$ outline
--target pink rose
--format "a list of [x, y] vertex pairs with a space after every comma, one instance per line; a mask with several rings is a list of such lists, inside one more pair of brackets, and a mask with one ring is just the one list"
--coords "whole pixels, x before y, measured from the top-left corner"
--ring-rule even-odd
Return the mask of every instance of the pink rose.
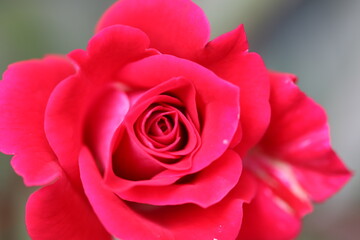
[[40, 60], [30, 60], [11, 65], [4, 75], [0, 85], [0, 135], [0, 150], [8, 154], [15, 154], [11, 162], [14, 169], [28, 186], [45, 186], [31, 195], [26, 206], [26, 222], [29, 234], [34, 239], [110, 239], [114, 237], [121, 239], [272, 239], [292, 239], [298, 234], [301, 218], [311, 211], [311, 201], [323, 201], [342, 187], [350, 177], [350, 173], [331, 149], [325, 112], [297, 88], [291, 74], [269, 73], [258, 54], [249, 52], [245, 33], [242, 26], [209, 42], [209, 25], [203, 11], [189, 0], [123, 0], [115, 3], [102, 17], [86, 50], [75, 50], [66, 57], [48, 56]]

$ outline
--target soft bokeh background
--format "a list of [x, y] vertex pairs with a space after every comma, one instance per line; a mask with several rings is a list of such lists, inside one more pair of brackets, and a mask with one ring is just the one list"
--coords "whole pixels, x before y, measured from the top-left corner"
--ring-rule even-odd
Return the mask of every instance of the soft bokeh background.
[[[248, 34], [251, 50], [258, 52], [263, 56], [268, 67], [297, 74], [300, 78], [299, 86], [326, 108], [330, 122], [333, 146], [351, 169], [356, 173], [360, 170], [360, 41], [360, 0], [354, 0], [240, 0], [195, 0], [206, 12], [212, 25], [213, 37], [233, 29], [240, 23], [244, 23]], [[84, 48], [93, 31], [93, 27], [101, 14], [114, 0], [30, 0], [0, 0], [0, 72], [4, 71], [7, 65], [16, 61], [32, 58], [39, 58], [48, 53], [66, 53], [76, 48]], [[300, 240], [345, 240], [360, 239], [360, 179], [356, 174], [351, 182], [337, 195], [324, 204], [316, 206], [314, 213], [304, 218], [304, 225]], [[24, 226], [24, 210], [27, 197], [35, 188], [25, 188], [21, 179], [12, 170], [9, 164], [9, 157], [0, 155], [0, 239], [9, 240], [29, 239]]]

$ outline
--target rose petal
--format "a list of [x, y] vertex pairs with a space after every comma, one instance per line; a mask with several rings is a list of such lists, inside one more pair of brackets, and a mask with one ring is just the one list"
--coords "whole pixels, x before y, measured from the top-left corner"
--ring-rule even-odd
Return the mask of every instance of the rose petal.
[[100, 174], [90, 153], [85, 147], [81, 152], [79, 161], [82, 180], [85, 192], [94, 210], [106, 229], [113, 235], [121, 239], [172, 239], [170, 230], [163, 229], [152, 222], [133, 211], [129, 206], [112, 192], [104, 188]]
[[[203, 50], [197, 55], [196, 61], [206, 66], [216, 65], [224, 58], [230, 57], [231, 55], [238, 54], [243, 54], [247, 53], [249, 48], [244, 26], [241, 24], [235, 29], [229, 32], [219, 36], [213, 40], [207, 43]], [[227, 62], [228, 60], [223, 59]]]
[[[340, 164], [341, 168], [337, 173], [336, 171], [329, 173], [302, 167], [293, 167], [293, 170], [298, 180], [309, 195], [315, 201], [320, 202], [325, 200], [341, 189], [344, 184], [349, 181], [352, 173], [347, 173], [342, 170], [346, 167]], [[338, 158], [335, 153], [330, 152], [328, 158], [333, 165], [336, 162], [341, 164], [341, 159]]]
[[234, 198], [242, 199], [245, 203], [249, 203], [252, 201], [256, 194], [257, 190], [257, 179], [253, 176], [254, 175], [245, 168], [243, 168], [242, 171], [240, 179], [237, 184], [233, 189], [228, 196], [229, 197], [236, 197]]
[[41, 185], [49, 183], [59, 176], [61, 172], [58, 165], [56, 157], [49, 145], [45, 135], [43, 126], [44, 122], [44, 114], [47, 104], [49, 96], [56, 85], [70, 75], [74, 73], [73, 65], [63, 57], [55, 56], [49, 56], [39, 60], [32, 60], [21, 62], [11, 65], [4, 75], [3, 79], [0, 83], [0, 109], [1, 114], [0, 123], [0, 150], [8, 154], [16, 154], [12, 161], [12, 165], [16, 172], [23, 177], [26, 185]]
[[265, 185], [270, 188], [273, 192], [274, 196], [282, 199], [287, 204], [289, 209], [296, 215], [301, 217], [307, 214], [313, 210], [312, 204], [306, 191], [302, 187], [296, 177], [293, 167], [288, 163], [278, 159], [274, 159], [259, 152], [254, 151], [250, 156], [250, 154], [246, 157], [245, 161], [245, 165], [247, 169], [252, 170], [253, 174]]
[[108, 159], [111, 157], [112, 145], [112, 141], [116, 130], [122, 122], [129, 109], [129, 101], [127, 95], [115, 85], [104, 91], [95, 101], [91, 106], [90, 111], [86, 116], [87, 121], [85, 129], [85, 142], [93, 152], [94, 156], [100, 161], [102, 169], [107, 169], [109, 163]]
[[156, 54], [156, 53], [148, 49], [149, 43], [149, 39], [143, 32], [138, 29], [126, 26], [116, 25], [104, 29], [91, 38], [88, 44], [86, 51], [80, 49], [72, 51], [69, 55], [79, 66], [82, 74], [86, 76], [89, 84], [98, 84], [114, 80], [118, 69], [127, 63], [149, 55]]
[[242, 131], [237, 133], [231, 145], [235, 145], [241, 138], [241, 142], [237, 149], [242, 155], [259, 141], [263, 135], [269, 123], [270, 115], [270, 108], [268, 103], [270, 90], [269, 85], [269, 80], [267, 71], [262, 59], [257, 53], [248, 53], [248, 46], [245, 31], [241, 24], [238, 28], [215, 39], [207, 44], [203, 51], [198, 57], [197, 61], [201, 64], [215, 72], [220, 77], [240, 87], [240, 100], [241, 114], [240, 119]]
[[[120, 197], [129, 201], [154, 205], [176, 205], [188, 203], [193, 203], [202, 207], [206, 208], [222, 200], [233, 188], [237, 183], [241, 174], [242, 164], [240, 157], [235, 152], [228, 150], [222, 156], [209, 166], [198, 173], [191, 179], [187, 182], [183, 183], [178, 183], [166, 186], [138, 186], [124, 192], [116, 192]], [[185, 176], [186, 178], [190, 176]]]
[[67, 173], [74, 185], [77, 181], [77, 184], [80, 189], [78, 166], [77, 161], [80, 148], [83, 139], [84, 119], [93, 100], [105, 89], [110, 86], [115, 79], [113, 75], [119, 67], [134, 59], [138, 59], [147, 54], [146, 50], [148, 42], [146, 35], [139, 30], [130, 27], [122, 26], [113, 26], [103, 30], [97, 34], [90, 40], [87, 52], [82, 50], [76, 50], [70, 54], [71, 58], [76, 61], [79, 66], [77, 74], [58, 85], [54, 90], [50, 98], [45, 119], [45, 130], [51, 146], [58, 157], [62, 167]]
[[[181, 76], [193, 82], [197, 93], [197, 107], [199, 112], [201, 112], [202, 126], [201, 138], [202, 146], [194, 157], [194, 163], [191, 172], [195, 172], [207, 166], [216, 159], [229, 147], [228, 145], [232, 139], [238, 126], [239, 106], [239, 89], [235, 86], [219, 78], [207, 69], [193, 62], [168, 55], [154, 55], [128, 65], [119, 73], [119, 78], [127, 84], [137, 87], [149, 88], [157, 85], [173, 77]], [[177, 174], [170, 171], [169, 172], [163, 171], [164, 175], [158, 177], [162, 177], [167, 174]]]
[[106, 169], [105, 176], [106, 180], [111, 182], [116, 181], [122, 186], [124, 182], [127, 186], [128, 181], [121, 181], [126, 180], [134, 181], [134, 185], [141, 180], [147, 181], [160, 172], [165, 169], [156, 157], [152, 156], [146, 151], [137, 137], [125, 129], [123, 134], [116, 136], [120, 138], [111, 158], [107, 160], [111, 162], [111, 169], [110, 167]]
[[50, 239], [55, 240], [70, 239], [74, 240], [93, 239], [111, 239], [111, 237], [103, 227], [96, 216], [83, 193], [77, 192], [66, 178], [63, 176], [55, 183], [45, 187], [35, 192], [29, 197], [26, 208], [26, 224], [30, 237], [35, 240], [46, 240]]
[[81, 175], [84, 185], [85, 191], [95, 211], [108, 231], [120, 239], [187, 239], [191, 240], [206, 239], [234, 239], [237, 235], [240, 228], [242, 216], [242, 206], [243, 200], [237, 197], [237, 193], [233, 193], [230, 197], [211, 207], [204, 209], [194, 205], [190, 204], [174, 206], [160, 207], [131, 203], [127, 204], [110, 191], [104, 188], [101, 177], [96, 168], [96, 166], [88, 150], [83, 149], [80, 159], [80, 165]]
[[109, 26], [117, 24], [129, 25], [140, 29], [146, 33], [151, 41], [150, 46], [157, 49], [163, 53], [173, 54], [180, 57], [191, 58], [205, 45], [208, 40], [210, 32], [208, 21], [201, 8], [190, 1], [186, 0], [173, 0], [169, 1], [159, 0], [123, 0], [117, 2], [107, 10], [97, 25], [97, 31]]
[[331, 147], [326, 115], [323, 109], [303, 93], [299, 89], [295, 84], [291, 75], [285, 74], [271, 74], [271, 82], [272, 86], [270, 103], [272, 107], [272, 116], [269, 128], [261, 144], [261, 146], [269, 155], [287, 162], [293, 165], [296, 169], [301, 184], [311, 196], [313, 200], [320, 201], [324, 200], [339, 190], [349, 179], [351, 174], [333, 151]]
[[270, 189], [260, 183], [259, 183], [256, 197], [252, 200], [250, 204], [244, 204], [244, 211], [243, 222], [239, 236], [235, 239], [242, 240], [278, 240], [293, 239], [300, 233], [301, 220], [289, 211], [285, 202], [275, 196]]

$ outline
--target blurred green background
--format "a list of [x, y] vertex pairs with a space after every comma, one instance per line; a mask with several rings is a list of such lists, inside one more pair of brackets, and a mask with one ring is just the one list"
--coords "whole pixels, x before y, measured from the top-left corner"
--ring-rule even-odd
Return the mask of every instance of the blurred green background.
[[[268, 67], [276, 70], [295, 73], [300, 77], [299, 84], [304, 91], [327, 109], [330, 124], [333, 146], [351, 169], [356, 172], [360, 170], [360, 110], [360, 0], [355, 0], [255, 0], [195, 0], [204, 9], [210, 20], [214, 37], [233, 29], [240, 23], [244, 23], [252, 51], [260, 52]], [[3, 72], [9, 63], [32, 58], [41, 58], [44, 54], [53, 53], [65, 54], [76, 48], [84, 48], [93, 31], [93, 27], [104, 10], [113, 3], [113, 0], [64, 0], [60, 1], [50, 0], [0, 0], [0, 72]], [[359, 178], [356, 174], [351, 182], [337, 195], [324, 204], [316, 206], [314, 213], [305, 218], [300, 240], [345, 240], [360, 239], [360, 203]], [[24, 226], [24, 209], [27, 197], [36, 188], [26, 188], [23, 184], [21, 178], [14, 173], [9, 164], [9, 157], [1, 155], [0, 168], [0, 239], [9, 240], [29, 239]]]

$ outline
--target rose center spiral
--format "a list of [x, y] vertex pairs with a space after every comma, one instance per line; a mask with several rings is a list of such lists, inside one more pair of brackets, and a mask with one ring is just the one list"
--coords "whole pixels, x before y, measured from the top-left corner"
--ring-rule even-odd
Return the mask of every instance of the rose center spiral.
[[188, 138], [187, 131], [184, 122], [188, 120], [177, 106], [161, 103], [163, 104], [154, 104], [148, 107], [136, 122], [136, 134], [141, 143], [153, 154], [156, 152], [166, 152], [168, 153], [181, 150], [186, 145]]
[[156, 120], [150, 125], [148, 134], [154, 136], [159, 136], [166, 135], [170, 133], [174, 126], [173, 120], [172, 120], [171, 116], [165, 115], [161, 115], [156, 118]]

